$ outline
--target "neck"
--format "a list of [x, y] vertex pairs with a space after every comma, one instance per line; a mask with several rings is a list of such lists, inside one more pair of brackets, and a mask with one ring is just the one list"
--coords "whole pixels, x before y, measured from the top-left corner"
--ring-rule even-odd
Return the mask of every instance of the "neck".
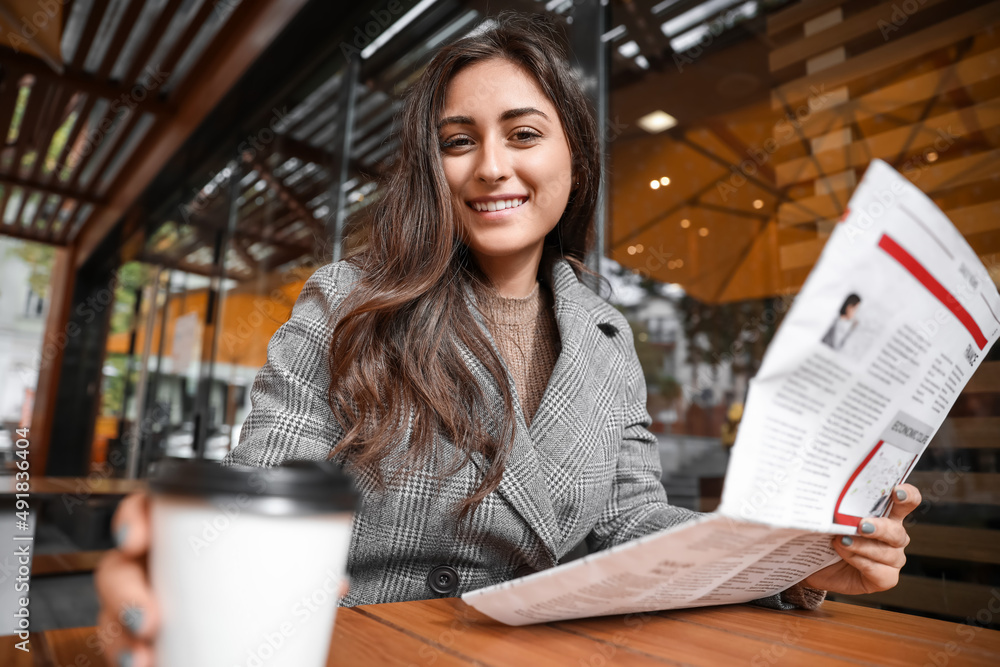
[[541, 247], [524, 254], [511, 257], [476, 257], [479, 266], [490, 279], [500, 295], [506, 298], [524, 298], [532, 293], [538, 279], [538, 273], [541, 257]]

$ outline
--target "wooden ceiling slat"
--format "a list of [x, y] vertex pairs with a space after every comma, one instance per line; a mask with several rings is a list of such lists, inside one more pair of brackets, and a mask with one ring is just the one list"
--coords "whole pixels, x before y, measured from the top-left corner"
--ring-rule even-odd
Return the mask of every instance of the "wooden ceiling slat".
[[273, 153], [277, 153], [282, 157], [282, 162], [293, 156], [303, 162], [311, 162], [321, 165], [332, 165], [337, 164], [336, 156], [332, 153], [305, 142], [297, 140], [286, 134], [278, 136], [272, 144], [273, 148], [269, 151], [265, 149], [262, 159], [268, 159]]
[[0, 194], [0, 231], [6, 232], [8, 226], [5, 221], [5, 214], [9, 198], [13, 191], [13, 189], [10, 185], [5, 183], [4, 185], [2, 194]]
[[[994, 149], [932, 164], [919, 171], [920, 189], [929, 195], [948, 188], [953, 188], [982, 181], [992, 181], [997, 171], [997, 166], [1000, 162], [1000, 149]], [[784, 227], [840, 217], [848, 198], [848, 192], [840, 191], [825, 195], [813, 196], [781, 204], [778, 209], [778, 221], [780, 226]]]
[[809, 98], [815, 89], [831, 89], [914, 59], [924, 57], [931, 51], [949, 46], [962, 39], [976, 34], [1000, 21], [1000, 2], [992, 2], [954, 16], [933, 26], [893, 40], [833, 66], [783, 84], [771, 90], [771, 104], [773, 111], [795, 105]]
[[[98, 153], [104, 141], [112, 140], [120, 131], [121, 127], [112, 127], [110, 132], [99, 131], [96, 136], [100, 138], [94, 144], [86, 155], [82, 155], [74, 166], [68, 182], [66, 184], [66, 188], [72, 191], [80, 189], [80, 179], [90, 163]], [[109, 104], [94, 127], [101, 128], [112, 122], [113, 117], [115, 113], [113, 104]], [[81, 129], [82, 132], [89, 132], [89, 125], [85, 124]], [[98, 179], [101, 174], [95, 173], [92, 179]]]
[[55, 160], [56, 168], [44, 179], [44, 183], [58, 182], [58, 175], [61, 169], [64, 165], [68, 153], [79, 137], [79, 133], [87, 131], [86, 120], [90, 115], [94, 105], [98, 98], [96, 95], [88, 95], [82, 106], [67, 135], [67, 141], [60, 151]]
[[183, 261], [189, 255], [200, 247], [204, 245], [205, 241], [202, 232], [202, 228], [196, 227], [196, 233], [187, 239], [182, 244], [172, 246], [165, 255], [170, 261], [177, 262]]
[[[168, 55], [158, 69], [164, 72], [171, 72], [186, 49], [186, 44], [192, 40], [215, 5], [210, 0], [206, 0], [172, 47]], [[120, 125], [110, 134], [104, 134], [102, 141], [112, 141], [100, 164], [93, 174], [91, 182], [96, 184], [101, 177], [105, 168], [125, 140], [140, 115], [132, 109], [124, 123], [124, 127]], [[91, 152], [82, 158], [75, 168], [68, 184], [69, 190], [79, 189], [80, 179], [99, 151], [96, 145]], [[96, 126], [100, 127], [112, 121], [116, 110], [114, 105], [109, 105]], [[108, 61], [113, 64], [114, 60]]]
[[[171, 47], [159, 68], [164, 72], [173, 72], [177, 63], [190, 46], [196, 36], [216, 7], [216, 3], [211, 0], [204, 0], [201, 6]], [[180, 97], [177, 84], [175, 85], [172, 97], [179, 99]], [[202, 62], [212, 62], [204, 52], [199, 59]], [[194, 68], [189, 71], [189, 77]]]
[[36, 208], [30, 217], [26, 226], [42, 239], [47, 241], [49, 236], [48, 221], [41, 217], [42, 212], [46, 203], [50, 199], [51, 195], [44, 193], [40, 193], [41, 197]]
[[150, 29], [133, 59], [132, 63], [128, 65], [125, 76], [123, 80], [128, 83], [135, 82], [142, 71], [144, 66], [159, 42], [182, 3], [182, 0], [169, 0]]
[[[249, 242], [248, 246], [257, 241], [277, 248], [304, 253], [309, 251], [312, 247], [299, 243], [292, 243], [280, 240], [272, 234], [265, 234], [249, 225], [251, 218], [247, 217], [240, 220], [238, 225], [233, 233], [233, 237], [242, 239]], [[212, 217], [199, 213], [188, 216], [187, 220], [190, 224], [207, 229], [219, 230], [226, 228], [226, 222], [217, 222]], [[250, 216], [261, 217], [261, 212], [267, 207], [259, 207], [252, 212]], [[283, 214], [287, 217], [289, 215], [286, 210]], [[276, 218], [276, 222], [280, 222], [280, 218]]]
[[905, 148], [904, 155], [918, 154], [924, 150], [932, 148], [946, 133], [954, 137], [967, 137], [973, 133], [1000, 126], [1000, 98], [994, 98], [973, 106], [955, 109], [910, 125], [905, 125], [828, 150], [790, 160], [777, 165], [776, 169], [778, 186], [785, 186], [839, 172], [849, 168], [859, 168], [868, 164], [872, 157], [878, 157], [896, 163], [903, 162], [895, 157], [901, 146]]
[[[894, 11], [898, 11], [898, 6], [893, 0], [871, 7], [813, 35], [805, 36], [799, 40], [772, 50], [769, 55], [769, 68], [774, 72], [835, 48], [855, 39], [880, 29], [880, 21], [890, 21]], [[921, 5], [922, 10], [946, 1], [944, 0], [922, 0]]]
[[[144, 138], [142, 150], [134, 151], [126, 158], [107, 191], [107, 203], [96, 210], [74, 239], [77, 249], [74, 260], [77, 267], [86, 262], [105, 236], [128, 210], [170, 158], [217, 104], [221, 98], [301, 9], [307, 0], [286, 0], [279, 2], [264, 0], [243, 0], [182, 82], [169, 97], [176, 110], [171, 117], [157, 121]], [[204, 25], [204, 19], [216, 6], [210, 2], [208, 7], [202, 7], [194, 18], [199, 27]], [[157, 65], [161, 71], [172, 71], [165, 61]], [[201, 66], [210, 62], [212, 66]]]
[[110, 149], [106, 151], [94, 171], [94, 174], [87, 188], [97, 192], [100, 180], [117, 154], [124, 148], [135, 127], [141, 116], [140, 114], [133, 112], [128, 114], [125, 120], [119, 128], [110, 136], [105, 137], [105, 140], [112, 142]]
[[5, 66], [4, 76], [0, 78], [0, 115], [0, 145], [5, 145], [7, 136], [18, 98], [19, 82], [24, 73], [21, 69], [15, 66]]
[[[68, 102], [74, 91], [63, 88], [52, 88], [42, 109], [36, 126], [33, 130], [32, 139], [36, 152], [35, 160], [25, 178], [29, 182], [37, 182], [37, 175], [41, 166], [45, 161], [54, 135], [59, 125], [54, 121], [61, 115], [61, 111]], [[27, 226], [32, 228], [43, 203], [47, 196], [39, 192], [42, 198], [32, 215]], [[14, 219], [20, 220], [29, 197], [23, 197], [20, 203]]]
[[[84, 204], [77, 202], [64, 224], [59, 231], [58, 238], [61, 243], [67, 243], [71, 241], [71, 233], [77, 228], [81, 228], [86, 221], [79, 218], [83, 215]], [[87, 214], [89, 218], [93, 212]]]
[[4, 225], [0, 225], [0, 233], [4, 236], [10, 237], [32, 242], [42, 242], [51, 245], [63, 246], [66, 243], [60, 243], [47, 239], [40, 238], [36, 235], [31, 233], [26, 230], [12, 226]]
[[295, 191], [301, 201], [307, 204], [314, 199], [328, 192], [335, 187], [336, 181], [328, 176], [308, 183], [305, 187], [295, 189]]
[[280, 229], [280, 221], [286, 218], [296, 218], [279, 199], [256, 208], [240, 218], [237, 229], [245, 233], [254, 235], [269, 242], [275, 237], [274, 233], [268, 233], [265, 228], [269, 226], [275, 229]]
[[[123, 86], [106, 79], [100, 79], [80, 70], [67, 65], [61, 75], [53, 71], [41, 60], [25, 54], [18, 54], [8, 49], [0, 48], [0, 63], [6, 67], [15, 68], [22, 73], [29, 73], [35, 76], [38, 80], [70, 87], [76, 91], [100, 96], [107, 99], [128, 98], [131, 86]], [[170, 106], [154, 96], [147, 96], [143, 101], [135, 101], [138, 108], [144, 111], [160, 115], [168, 114], [171, 110]]]
[[[133, 29], [142, 10], [146, 3], [135, 0], [131, 0], [124, 14], [117, 25], [114, 36], [105, 52], [97, 71], [98, 77], [103, 79], [108, 77], [126, 42]], [[130, 83], [130, 80], [125, 80]]]
[[[39, 118], [43, 114], [45, 109], [51, 102], [51, 98], [57, 91], [37, 81], [32, 87], [26, 104], [14, 149], [13, 156], [8, 169], [4, 171], [4, 178], [11, 176], [17, 178], [20, 172], [22, 160], [29, 148], [35, 148], [37, 162], [40, 149], [32, 145], [35, 140], [35, 133]], [[27, 188], [28, 182], [24, 181], [20, 184], [22, 194], [13, 218], [13, 225], [19, 226], [24, 205], [32, 194], [31, 190]], [[6, 201], [0, 209], [0, 217], [6, 212]]]
[[[142, 3], [132, 1], [119, 23], [115, 38], [105, 52], [97, 71], [97, 79], [106, 79], [113, 67], [116, 57], [141, 9]], [[99, 144], [92, 147], [91, 151], [80, 159], [74, 168], [67, 186], [71, 191], [79, 188], [81, 177], [98, 152]], [[112, 121], [118, 107], [110, 103], [95, 127], [100, 128]], [[100, 5], [104, 5], [100, 14], [103, 16], [107, 4], [106, 0], [98, 0], [95, 4], [88, 19], [86, 31], [90, 30], [95, 21], [100, 22], [100, 17], [95, 17], [95, 10]], [[102, 141], [117, 141], [116, 135], [120, 135], [122, 127], [118, 127], [110, 134], [106, 133], [102, 134]], [[82, 62], [79, 49], [74, 60], [74, 65], [82, 66]], [[101, 171], [97, 170], [93, 175], [93, 182], [97, 182], [101, 175]], [[137, 114], [133, 108], [129, 114], [133, 119]], [[108, 154], [114, 154], [113, 145]], [[89, 40], [93, 42], [93, 35], [89, 35]]]
[[[54, 223], [57, 217], [58, 213], [64, 202], [63, 198], [57, 198], [52, 212], [43, 218], [40, 217], [38, 221], [41, 227], [43, 237], [50, 242], [55, 239]], [[42, 207], [39, 207], [39, 213], [41, 216]]]
[[[0, 81], [0, 92], [4, 93], [0, 98], [0, 146], [6, 145], [6, 140], [17, 102], [19, 89], [19, 82], [23, 73], [17, 66], [7, 68], [4, 76]], [[10, 184], [5, 183], [0, 198], [0, 228], [5, 227], [3, 219], [9, 197], [12, 189]]]
[[849, 0], [804, 0], [800, 2], [775, 12], [767, 17], [767, 36], [772, 37], [779, 33], [794, 27], [823, 13], [846, 3]]
[[817, 109], [801, 120], [798, 130], [806, 138], [814, 138], [880, 114], [887, 114], [903, 106], [920, 102], [973, 85], [988, 78], [1000, 75], [1000, 69], [992, 64], [1000, 60], [1000, 49], [993, 50], [971, 56], [937, 69], [877, 89], [869, 93], [828, 108]]
[[[61, 244], [66, 244], [68, 235], [68, 230], [71, 225], [74, 216], [81, 205], [79, 201], [71, 199], [63, 199], [59, 203], [50, 220], [47, 226], [56, 236], [56, 243]], [[66, 221], [60, 225], [58, 229], [55, 228], [59, 215], [65, 207], [69, 209]]]
[[64, 187], [35, 181], [28, 181], [17, 176], [13, 175], [0, 175], [0, 183], [12, 186], [31, 189], [58, 196], [77, 200], [97, 206], [103, 205], [103, 199], [86, 194], [71, 191]]
[[94, 0], [90, 10], [85, 28], [81, 35], [73, 60], [72, 65], [73, 69], [82, 71], [84, 63], [91, 48], [99, 27], [109, 4], [108, 0]]
[[240, 258], [247, 266], [251, 271], [256, 273], [259, 269], [259, 263], [249, 252], [242, 239], [235, 237], [231, 239], [230, 244]]
[[[954, 222], [956, 227], [964, 236], [968, 237], [973, 234], [978, 234], [1000, 230], [1000, 200], [967, 207], [942, 211], [944, 215]], [[780, 264], [782, 271], [812, 266], [817, 260], [828, 238], [818, 238], [796, 243], [783, 245], [780, 249]]]
[[294, 248], [290, 248], [283, 251], [276, 252], [261, 260], [261, 268], [259, 273], [268, 273], [287, 263], [300, 257], [306, 253], [300, 249]]
[[20, 164], [26, 149], [32, 142], [39, 117], [49, 100], [48, 96], [53, 92], [52, 88], [37, 81], [31, 87], [20, 125], [17, 138], [14, 144], [14, 156], [8, 167], [3, 173], [14, 175], [18, 174], [20, 170]]
[[[143, 262], [160, 265], [187, 273], [213, 278], [217, 275], [217, 268], [212, 264], [202, 265], [180, 261], [173, 262], [164, 256], [153, 253], [143, 252], [136, 259]], [[225, 272], [225, 278], [233, 280], [237, 282], [244, 282], [254, 276], [248, 272], [238, 272], [227, 269]]]
[[26, 177], [30, 181], [35, 181], [40, 168], [49, 152], [52, 142], [64, 116], [63, 112], [72, 100], [75, 91], [66, 87], [61, 87], [56, 89], [35, 130], [35, 142], [37, 146], [39, 159], [35, 161]]
[[316, 220], [312, 212], [303, 202], [298, 193], [286, 185], [279, 179], [274, 177], [267, 165], [257, 159], [253, 159], [249, 163], [267, 183], [283, 202], [301, 219], [308, 225], [314, 227], [319, 227], [320, 223]]
[[[70, 104], [78, 93], [67, 87], [60, 90], [58, 98], [52, 108], [53, 113], [41, 123], [41, 129], [46, 132], [44, 139], [41, 143], [44, 147], [34, 165], [32, 171], [28, 175], [28, 179], [37, 183], [39, 171], [47, 157], [56, 133], [69, 115], [73, 113], [70, 108]], [[39, 202], [28, 223], [28, 227], [36, 232], [45, 241], [52, 239], [51, 225], [62, 199], [56, 195], [58, 199], [54, 213], [45, 218], [42, 215], [45, 204], [53, 195], [40, 188], [36, 189], [42, 194]], [[73, 134], [69, 131], [66, 142], [54, 162], [53, 168], [44, 178], [46, 184], [50, 181], [53, 175], [58, 173], [61, 163], [58, 159], [68, 147]], [[80, 104], [75, 104], [78, 109]]]

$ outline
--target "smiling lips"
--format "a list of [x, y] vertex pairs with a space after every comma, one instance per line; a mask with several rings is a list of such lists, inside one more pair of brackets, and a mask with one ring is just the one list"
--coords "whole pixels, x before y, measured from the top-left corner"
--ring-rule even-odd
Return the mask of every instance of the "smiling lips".
[[[497, 213], [504, 215], [511, 213], [515, 209], [519, 207], [527, 201], [527, 197], [516, 197], [516, 198], [492, 200], [493, 201], [476, 201], [468, 202], [469, 207], [480, 214]], [[495, 215], [490, 217], [500, 217]]]

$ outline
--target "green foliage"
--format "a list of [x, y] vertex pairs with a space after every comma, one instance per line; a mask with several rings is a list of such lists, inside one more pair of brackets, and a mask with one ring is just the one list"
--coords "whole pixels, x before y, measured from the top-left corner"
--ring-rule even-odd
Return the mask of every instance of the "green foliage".
[[57, 165], [56, 161], [69, 139], [70, 130], [73, 126], [79, 113], [75, 111], [70, 113], [65, 121], [54, 133], [42, 167], [42, 172], [47, 175], [53, 171]]
[[660, 374], [658, 385], [660, 395], [669, 400], [675, 400], [681, 398], [682, 394], [682, 385], [672, 375], [664, 374]]
[[686, 295], [680, 303], [684, 334], [689, 343], [687, 362], [692, 363], [707, 363], [714, 367], [725, 361], [731, 362], [733, 372], [754, 374], [759, 366], [765, 350], [784, 314], [787, 304], [780, 298], [759, 299], [723, 304], [708, 304]]
[[13, 143], [17, 140], [27, 103], [31, 90], [30, 86], [22, 86], [19, 90], [11, 123], [8, 131], [7, 140], [8, 144]]
[[142, 289], [154, 279], [155, 273], [155, 268], [149, 265], [138, 262], [130, 262], [121, 266], [118, 272], [118, 282], [115, 292], [115, 297], [110, 326], [111, 334], [129, 332], [133, 324], [133, 316], [137, 295], [137, 291]]
[[107, 354], [105, 361], [105, 372], [103, 376], [103, 388], [101, 394], [101, 414], [107, 416], [117, 416], [121, 415], [124, 405], [125, 380], [128, 369], [127, 355], [117, 354]]
[[8, 249], [8, 254], [19, 258], [30, 267], [29, 282], [32, 291], [44, 299], [48, 294], [52, 267], [55, 257], [55, 247], [27, 241]]

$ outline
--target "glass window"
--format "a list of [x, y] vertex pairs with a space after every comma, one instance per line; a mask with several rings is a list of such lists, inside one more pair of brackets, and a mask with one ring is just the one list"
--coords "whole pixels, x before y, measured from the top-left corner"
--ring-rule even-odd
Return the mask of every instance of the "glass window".
[[[876, 157], [888, 162], [930, 196], [947, 213], [1000, 282], [999, 134], [995, 112], [1000, 94], [1000, 44], [996, 7], [984, 2], [871, 3], [848, 0], [818, 3], [708, 1], [634, 6], [612, 5], [612, 29], [606, 34], [612, 65], [611, 95], [609, 260], [620, 280], [641, 289], [642, 295], [622, 303], [638, 330], [637, 342], [650, 386], [649, 408], [664, 451], [667, 487], [674, 501], [712, 509], [748, 388], [775, 328], [811, 269], [869, 162]], [[975, 617], [1000, 582], [1000, 551], [984, 547], [999, 544], [1000, 351], [994, 349], [964, 392], [909, 479], [923, 492], [924, 504], [915, 512], [907, 563], [897, 588], [850, 601], [952, 618]], [[665, 319], [675, 338], [662, 338]]]

